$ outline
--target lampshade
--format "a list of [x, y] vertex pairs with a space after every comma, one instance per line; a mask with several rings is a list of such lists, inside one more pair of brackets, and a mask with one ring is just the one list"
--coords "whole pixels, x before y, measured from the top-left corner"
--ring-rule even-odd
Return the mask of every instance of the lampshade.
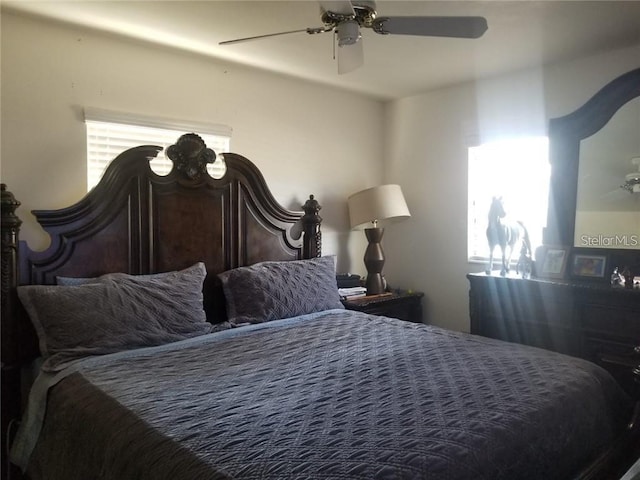
[[360, 229], [375, 226], [379, 223], [383, 225], [398, 219], [410, 217], [410, 213], [403, 195], [400, 186], [395, 184], [388, 184], [367, 189], [351, 195], [348, 199], [348, 203], [350, 219], [350, 224], [352, 229]]

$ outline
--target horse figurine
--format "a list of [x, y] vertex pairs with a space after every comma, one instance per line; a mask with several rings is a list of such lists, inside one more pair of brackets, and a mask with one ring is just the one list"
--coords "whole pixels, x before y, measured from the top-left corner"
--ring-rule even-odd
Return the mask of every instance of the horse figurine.
[[505, 219], [506, 213], [503, 202], [502, 197], [493, 197], [489, 211], [488, 218], [488, 225], [486, 233], [490, 251], [490, 255], [486, 273], [491, 274], [493, 268], [494, 252], [496, 246], [500, 246], [502, 264], [500, 275], [505, 276], [508, 272], [511, 258], [517, 243], [522, 239], [522, 243], [520, 257], [516, 269], [518, 273], [522, 272], [523, 278], [531, 273], [531, 245], [527, 229], [521, 221], [511, 222]]
[[520, 223], [525, 232], [521, 248], [520, 255], [516, 264], [516, 274], [520, 274], [524, 278], [530, 278], [532, 273], [533, 267], [533, 262], [530, 242], [528, 238], [528, 233], [524, 224]]

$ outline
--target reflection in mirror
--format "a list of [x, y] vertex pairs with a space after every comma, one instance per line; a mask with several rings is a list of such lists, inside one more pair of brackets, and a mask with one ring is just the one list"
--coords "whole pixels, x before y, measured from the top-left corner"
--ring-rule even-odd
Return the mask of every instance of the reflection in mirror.
[[[549, 157], [551, 168], [547, 222], [543, 237], [545, 245], [557, 245], [587, 247], [612, 247], [608, 251], [621, 261], [628, 260], [640, 267], [640, 232], [631, 223], [628, 227], [632, 238], [617, 245], [605, 245], [612, 225], [610, 213], [605, 214], [606, 220], [592, 230], [597, 237], [589, 238], [590, 233], [576, 233], [576, 216], [578, 196], [587, 196], [580, 207], [581, 215], [592, 215], [594, 211], [617, 212], [632, 211], [599, 206], [591, 197], [613, 197], [619, 194], [618, 189], [632, 169], [631, 158], [638, 155], [639, 144], [623, 147], [616, 128], [612, 125], [623, 123], [622, 136], [628, 127], [632, 128], [631, 141], [640, 139], [636, 98], [640, 98], [640, 68], [636, 68], [614, 79], [603, 87], [581, 107], [570, 114], [549, 120]], [[582, 149], [590, 149], [589, 143], [602, 143], [600, 147], [596, 147], [591, 160], [585, 159], [587, 163], [597, 164], [600, 169], [595, 171], [583, 170], [581, 180], [579, 175], [581, 161], [580, 154]], [[611, 178], [611, 183], [597, 183], [603, 189], [595, 194], [587, 184], [596, 184], [596, 180], [605, 177]], [[611, 167], [602, 168], [599, 162], [608, 162], [615, 159], [622, 166], [617, 175]], [[632, 115], [636, 114], [630, 125], [626, 125], [624, 117]], [[578, 183], [585, 185], [585, 194], [578, 192]], [[599, 140], [599, 131], [605, 129], [604, 140]], [[612, 130], [613, 137], [608, 140], [606, 130]], [[628, 194], [636, 201], [636, 193]], [[615, 116], [622, 111], [620, 121]], [[638, 258], [629, 260], [636, 252]], [[629, 148], [629, 153], [618, 149]], [[624, 108], [631, 102], [631, 107]]]
[[600, 248], [638, 248], [640, 244], [640, 193], [633, 193], [621, 188], [627, 175], [639, 168], [631, 162], [633, 158], [640, 156], [640, 98], [636, 98], [621, 107], [603, 128], [580, 142], [577, 200], [575, 222], [574, 246], [596, 246]]

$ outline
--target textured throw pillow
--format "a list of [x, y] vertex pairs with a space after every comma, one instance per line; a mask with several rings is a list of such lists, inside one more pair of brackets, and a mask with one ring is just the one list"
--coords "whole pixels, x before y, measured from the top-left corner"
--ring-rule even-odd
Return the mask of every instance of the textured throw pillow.
[[173, 271], [141, 275], [134, 275], [117, 272], [102, 275], [98, 277], [74, 277], [56, 276], [56, 284], [63, 286], [73, 286], [84, 285], [90, 283], [102, 283], [110, 281], [119, 281], [123, 279], [152, 280], [172, 280], [179, 281], [186, 280], [188, 283], [195, 274], [194, 280], [198, 280], [199, 275], [204, 271], [206, 276], [206, 270], [203, 262], [198, 262], [192, 266], [179, 271]]
[[223, 272], [218, 276], [222, 280], [226, 301], [228, 319], [232, 324], [258, 323], [301, 315], [334, 308], [344, 308], [340, 300], [335, 277], [335, 264], [334, 257], [328, 256], [313, 259], [276, 262], [264, 262]]
[[110, 274], [108, 279], [101, 277], [100, 282], [74, 286], [57, 286], [39, 285], [18, 287], [18, 295], [31, 319], [38, 335], [41, 353], [45, 359], [43, 371], [56, 371], [62, 369], [69, 361], [91, 355], [100, 355], [124, 350], [168, 343], [208, 333], [212, 331], [212, 325], [207, 322], [202, 303], [202, 285], [206, 272], [204, 264], [200, 263], [186, 270], [157, 275], [139, 277], [123, 274]]
[[[216, 324], [226, 323], [226, 316], [225, 303], [222, 285], [217, 276], [214, 275], [205, 277], [203, 289], [204, 299], [203, 297], [204, 309], [209, 323]], [[141, 279], [164, 278], [172, 278], [177, 273], [181, 275], [190, 275], [194, 269], [200, 268], [200, 262], [192, 267], [176, 272], [170, 272], [142, 275], [131, 275], [120, 273], [115, 273], [107, 274], [97, 277], [74, 277], [56, 276], [56, 283], [59, 285], [72, 286], [83, 285], [89, 283], [99, 283], [111, 280], [117, 281], [122, 278], [133, 277]], [[175, 281], [182, 281], [182, 278], [176, 278]]]

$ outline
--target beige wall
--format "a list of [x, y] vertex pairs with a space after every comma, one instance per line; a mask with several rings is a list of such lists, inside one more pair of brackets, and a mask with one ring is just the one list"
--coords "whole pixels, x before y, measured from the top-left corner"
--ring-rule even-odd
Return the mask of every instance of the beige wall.
[[85, 191], [85, 144], [82, 108], [86, 106], [151, 116], [225, 124], [233, 127], [232, 150], [251, 158], [263, 172], [278, 201], [295, 210], [311, 192], [323, 203], [324, 254], [338, 254], [339, 270], [363, 273], [364, 234], [348, 231], [346, 197], [352, 192], [384, 182], [401, 183], [413, 217], [386, 229], [384, 244], [387, 260], [385, 275], [391, 286], [425, 291], [426, 321], [458, 330], [469, 329], [467, 272], [483, 270], [483, 266], [466, 262], [467, 146], [509, 135], [546, 133], [547, 119], [567, 114], [580, 106], [608, 81], [638, 65], [640, 46], [540, 69], [529, 70], [472, 84], [460, 85], [384, 104], [369, 98], [252, 69], [21, 16], [2, 13], [1, 178], [23, 203], [19, 213], [26, 220], [22, 236], [35, 248], [43, 248], [48, 243], [27, 212], [34, 208], [61, 208], [79, 199]]
[[477, 142], [485, 142], [508, 136], [546, 134], [548, 119], [572, 113], [608, 82], [619, 75], [639, 66], [640, 50], [639, 46], [545, 68], [524, 71], [472, 84], [456, 86], [392, 102], [386, 106], [385, 180], [401, 184], [412, 213], [411, 220], [395, 225], [385, 233], [386, 273], [389, 282], [426, 292], [426, 321], [457, 330], [469, 331], [468, 286], [465, 274], [471, 271], [483, 271], [484, 265], [466, 263], [467, 171], [467, 147]]
[[228, 125], [233, 128], [231, 150], [244, 155], [258, 165], [277, 199], [288, 208], [298, 210], [309, 194], [314, 193], [324, 207], [324, 254], [339, 254], [339, 270], [351, 270], [351, 250], [355, 250], [355, 263], [361, 264], [361, 245], [351, 246], [350, 236], [359, 240], [359, 235], [349, 235], [346, 197], [360, 188], [380, 183], [382, 167], [383, 105], [378, 101], [338, 90], [214, 60], [11, 13], [3, 12], [1, 20], [2, 89], [1, 94], [1, 179], [22, 203], [19, 213], [25, 221], [21, 236], [35, 249], [45, 248], [49, 241], [28, 212], [33, 209], [65, 207], [81, 198], [86, 190], [86, 147], [83, 111], [85, 106], [143, 115]]

